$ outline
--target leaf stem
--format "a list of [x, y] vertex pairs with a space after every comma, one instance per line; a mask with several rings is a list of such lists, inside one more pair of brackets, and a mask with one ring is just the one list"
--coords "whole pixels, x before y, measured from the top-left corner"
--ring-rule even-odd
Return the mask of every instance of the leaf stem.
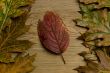
[[66, 63], [66, 62], [63, 55], [62, 54], [60, 55], [62, 60], [65, 65]]

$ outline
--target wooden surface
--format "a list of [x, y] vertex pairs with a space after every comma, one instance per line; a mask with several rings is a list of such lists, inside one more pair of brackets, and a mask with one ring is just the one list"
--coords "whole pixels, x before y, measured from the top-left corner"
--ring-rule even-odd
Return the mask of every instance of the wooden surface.
[[[32, 73], [76, 73], [78, 72], [73, 70], [73, 69], [81, 65], [82, 65], [86, 64], [83, 62], [83, 58], [78, 55], [81, 51], [85, 51], [89, 50], [87, 49], [82, 45], [81, 46], [82, 41], [77, 40], [76, 38], [81, 35], [78, 33], [83, 31], [80, 28], [76, 27], [74, 22], [72, 20], [76, 18], [79, 18], [80, 16], [81, 15], [76, 12], [80, 10], [79, 9], [78, 4], [76, 0], [36, 0], [32, 7], [30, 18], [28, 19], [27, 24], [32, 24], [32, 26], [28, 33], [22, 37], [25, 37], [25, 39], [29, 39], [31, 41], [35, 43], [32, 47], [29, 52], [33, 54], [36, 53], [37, 53], [36, 59], [34, 63], [35, 69]], [[37, 33], [37, 22], [40, 18], [41, 20], [43, 16], [46, 11], [54, 11], [58, 13], [63, 20], [63, 21], [67, 27], [70, 35], [70, 43], [68, 48], [66, 52], [64, 54], [63, 52], [64, 59], [65, 57], [66, 64], [63, 64], [61, 57], [57, 55], [53, 55], [53, 54], [47, 52], [41, 45], [39, 41], [39, 39]]]

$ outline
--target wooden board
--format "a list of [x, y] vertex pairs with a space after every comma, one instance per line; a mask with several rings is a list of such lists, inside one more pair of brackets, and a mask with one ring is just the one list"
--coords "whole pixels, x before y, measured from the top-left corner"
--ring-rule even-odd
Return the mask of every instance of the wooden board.
[[[89, 50], [87, 49], [81, 44], [82, 42], [82, 41], [75, 39], [79, 36], [81, 35], [78, 33], [83, 31], [83, 30], [76, 27], [74, 21], [73, 23], [73, 19], [81, 17], [80, 16], [80, 14], [78, 14], [79, 9], [78, 4], [76, 0], [36, 0], [32, 7], [32, 8], [29, 19], [27, 20], [27, 24], [32, 24], [32, 27], [31, 28], [27, 34], [23, 36], [25, 39], [29, 39], [31, 41], [35, 43], [32, 47], [29, 52], [33, 54], [36, 53], [37, 53], [36, 59], [34, 63], [35, 69], [32, 73], [76, 73], [78, 72], [73, 70], [73, 69], [81, 65], [82, 65], [86, 64], [83, 62], [83, 58], [78, 55], [81, 51], [85, 51]], [[64, 65], [60, 56], [51, 54], [52, 53], [48, 53], [41, 45], [39, 41], [39, 39], [37, 33], [37, 23], [40, 18], [41, 20], [43, 16], [46, 11], [54, 11], [58, 13], [63, 20], [68, 29], [70, 36], [70, 43], [68, 49], [63, 55], [65, 59], [66, 63], [65, 65]]]

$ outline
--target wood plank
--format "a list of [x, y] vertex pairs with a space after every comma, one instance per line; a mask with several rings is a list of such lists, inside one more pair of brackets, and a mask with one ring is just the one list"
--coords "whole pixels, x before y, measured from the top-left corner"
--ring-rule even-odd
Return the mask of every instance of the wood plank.
[[[34, 64], [36, 67], [34, 71], [31, 73], [77, 73], [76, 71], [72, 70], [72, 69], [85, 64], [83, 61], [83, 58], [78, 55], [78, 53], [82, 52], [80, 51], [85, 51], [89, 50], [87, 49], [81, 44], [83, 42], [76, 39], [76, 38], [81, 35], [78, 33], [84, 31], [81, 29], [79, 30], [75, 25], [73, 21], [73, 19], [81, 17], [79, 16], [81, 15], [76, 12], [79, 11], [79, 8], [76, 0], [36, 0], [35, 4], [34, 2], [30, 15], [31, 14], [30, 18], [28, 19], [27, 24], [32, 24], [32, 26], [30, 30], [27, 34], [23, 36], [25, 39], [29, 39], [31, 41], [35, 43], [35, 46], [34, 44], [31, 50], [30, 48], [30, 51], [32, 54], [37, 53], [37, 56], [35, 61]], [[51, 54], [52, 53], [48, 53], [41, 45], [39, 41], [39, 39], [37, 33], [37, 22], [40, 18], [41, 20], [43, 16], [46, 11], [54, 11], [58, 13], [60, 15], [68, 29], [70, 36], [70, 43], [68, 49], [63, 55], [65, 59], [66, 63], [65, 65], [64, 65], [60, 56]]]

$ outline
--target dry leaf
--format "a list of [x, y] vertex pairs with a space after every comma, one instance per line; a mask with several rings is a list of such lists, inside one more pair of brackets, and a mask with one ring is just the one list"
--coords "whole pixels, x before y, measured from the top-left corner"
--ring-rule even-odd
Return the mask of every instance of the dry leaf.
[[32, 56], [27, 55], [23, 57], [20, 57], [22, 56], [17, 57], [15, 62], [13, 63], [6, 64], [4, 63], [0, 63], [0, 73], [27, 73], [33, 70], [34, 68], [32, 64], [33, 61], [35, 56], [34, 55]]
[[30, 56], [30, 55], [23, 56], [25, 51], [31, 47], [33, 43], [27, 40], [18, 40], [18, 36], [19, 37], [28, 31], [30, 27], [30, 25], [25, 25], [26, 19], [27, 21], [28, 14], [30, 10], [31, 5], [33, 0], [1, 0], [0, 3], [0, 8], [1, 6], [0, 11], [0, 73], [28, 73], [33, 70], [34, 67], [33, 67], [32, 63], [34, 59], [34, 56]]
[[[0, 53], [5, 53], [3, 52], [8, 53], [11, 55], [12, 54], [13, 56], [13, 53], [19, 53], [23, 52], [27, 49], [33, 44], [27, 40], [17, 40], [17, 38], [26, 32], [27, 32], [30, 26], [25, 25], [25, 20], [27, 19], [23, 18], [24, 16], [23, 17], [19, 17], [15, 19], [11, 22], [14, 22], [4, 27], [4, 29], [2, 31], [0, 37], [1, 35], [0, 40]], [[12, 62], [12, 58], [14, 57], [10, 56], [10, 60], [5, 59], [4, 61], [4, 58], [6, 57], [1, 56], [0, 59], [1, 62], [6, 62], [4, 63]]]
[[89, 47], [94, 46], [99, 46], [97, 47], [103, 46], [107, 46], [105, 47], [110, 46], [110, 40], [109, 42], [110, 37], [110, 33], [109, 35], [110, 29], [110, 22], [109, 24], [110, 20], [110, 13], [106, 8], [104, 9], [103, 9], [99, 10], [101, 9], [95, 10], [96, 9], [92, 8], [92, 5], [88, 5], [84, 4], [81, 3], [80, 5], [82, 17], [82, 19], [78, 19], [77, 21], [77, 25], [82, 27], [87, 28], [86, 34], [85, 32], [82, 36], [84, 41], [84, 45], [88, 46], [87, 47], [91, 46]]
[[79, 0], [79, 2], [86, 4], [94, 4], [94, 8], [99, 8], [97, 9], [104, 8], [105, 7], [110, 8], [110, 0]]
[[[21, 0], [23, 1], [19, 0], [2, 0], [4, 1], [0, 1], [2, 5], [1, 5], [3, 9], [1, 9], [0, 16], [0, 27], [1, 25], [0, 30], [0, 62], [9, 63], [9, 62], [13, 62], [16, 60], [14, 60], [16, 57], [17, 56], [13, 57], [13, 54], [16, 54], [14, 53], [18, 54], [23, 52], [28, 49], [32, 46], [32, 43], [30, 41], [26, 40], [18, 40], [17, 38], [28, 31], [30, 27], [30, 25], [25, 25], [26, 20], [28, 16], [28, 12], [30, 11], [29, 7], [31, 6], [30, 0]], [[15, 11], [19, 10], [22, 8], [24, 10], [20, 10], [23, 12], [24, 13], [20, 14], [15, 13], [14, 11], [14, 9], [16, 9]], [[12, 10], [14, 13], [11, 13]], [[7, 14], [7, 10], [9, 10], [8, 12]], [[14, 14], [13, 16], [11, 15]]]
[[105, 54], [107, 53], [102, 52], [104, 51], [99, 50], [97, 51], [96, 52], [96, 53], [99, 59], [101, 64], [103, 67], [104, 68], [110, 71], [110, 57]]
[[69, 35], [66, 28], [65, 28], [64, 24], [59, 16], [59, 15], [56, 14], [50, 11], [46, 12], [46, 13], [42, 22], [41, 19], [38, 24], [38, 34], [41, 42], [44, 47], [50, 51], [54, 52], [52, 53], [60, 54], [64, 52], [67, 48], [69, 43]]
[[7, 0], [9, 1], [5, 0], [3, 1], [4, 5], [2, 6], [3, 8], [4, 13], [3, 11], [4, 15], [7, 13], [7, 8], [8, 10], [8, 14], [6, 14], [10, 17], [17, 17], [21, 15], [25, 12], [29, 12], [28, 11], [27, 9], [23, 9], [29, 7], [30, 7], [34, 0]]
[[80, 73], [110, 73], [110, 61], [109, 63], [110, 59], [110, 58], [106, 56], [107, 55], [103, 53], [105, 52], [98, 50], [97, 52], [99, 60], [101, 61], [98, 63], [93, 60], [86, 57], [87, 53], [85, 55], [84, 52], [79, 55], [83, 56], [86, 63], [86, 66], [81, 66], [75, 69], [76, 70]]
[[79, 0], [80, 9], [81, 9], [80, 13], [82, 14], [82, 19], [78, 19], [76, 20], [77, 24], [77, 26], [79, 26], [87, 29], [87, 31], [83, 34], [81, 34], [81, 38], [82, 38], [84, 42], [83, 44], [90, 49], [91, 55], [94, 54], [91, 52], [94, 52], [97, 57], [98, 61], [98, 63], [93, 62], [92, 60], [88, 59], [84, 56], [83, 56], [87, 64], [86, 66], [82, 66], [76, 69], [77, 71], [78, 69], [79, 73], [110, 73], [110, 14], [109, 7], [110, 9], [110, 4], [109, 0], [91, 0], [93, 1], [87, 0]]

